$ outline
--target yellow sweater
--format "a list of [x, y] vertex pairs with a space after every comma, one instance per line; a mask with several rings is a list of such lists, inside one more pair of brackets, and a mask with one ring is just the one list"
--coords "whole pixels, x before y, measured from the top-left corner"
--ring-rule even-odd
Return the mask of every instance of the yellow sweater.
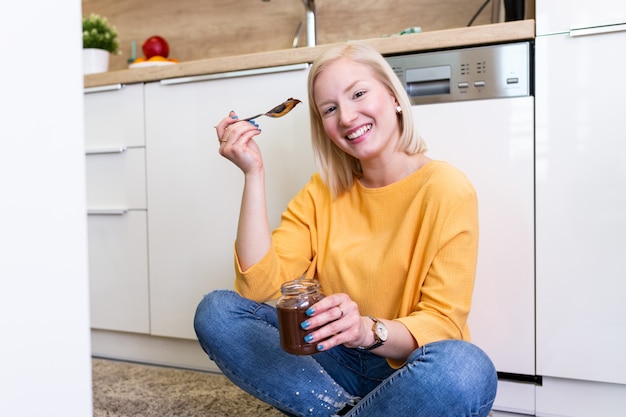
[[379, 188], [365, 188], [357, 180], [351, 190], [334, 200], [318, 174], [294, 197], [283, 214], [280, 225], [272, 234], [272, 247], [263, 260], [242, 272], [237, 259], [235, 288], [242, 296], [259, 301], [278, 299], [281, 283], [300, 277], [307, 270], [307, 276], [317, 275], [325, 294], [345, 292], [359, 305], [361, 314], [402, 321], [420, 345], [447, 339], [470, 339], [467, 323], [474, 283], [478, 245], [478, 208], [475, 190], [467, 178], [459, 171], [445, 162], [431, 161], [411, 175], [393, 184]]

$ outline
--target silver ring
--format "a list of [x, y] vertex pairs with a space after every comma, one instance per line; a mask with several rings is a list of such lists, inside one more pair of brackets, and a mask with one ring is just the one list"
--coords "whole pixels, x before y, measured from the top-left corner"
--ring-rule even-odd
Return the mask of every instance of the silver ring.
[[344, 315], [344, 313], [339, 304], [337, 307], [340, 311], [340, 313], [341, 313], [339, 318], [342, 318]]

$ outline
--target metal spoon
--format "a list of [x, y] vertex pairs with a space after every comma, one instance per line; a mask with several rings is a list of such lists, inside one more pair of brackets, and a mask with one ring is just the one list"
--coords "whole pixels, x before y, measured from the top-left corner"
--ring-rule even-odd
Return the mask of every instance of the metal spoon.
[[249, 121], [257, 118], [262, 116], [266, 116], [274, 118], [282, 117], [292, 110], [297, 104], [301, 103], [301, 101], [293, 98], [289, 98], [289, 99], [273, 108], [267, 112], [243, 119], [239, 119], [242, 121]]

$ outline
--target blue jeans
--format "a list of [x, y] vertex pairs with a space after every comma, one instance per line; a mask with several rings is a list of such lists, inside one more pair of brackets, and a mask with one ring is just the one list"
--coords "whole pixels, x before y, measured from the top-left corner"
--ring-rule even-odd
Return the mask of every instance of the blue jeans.
[[298, 356], [287, 353], [280, 347], [276, 311], [274, 307], [246, 299], [231, 291], [215, 291], [205, 296], [197, 308], [194, 325], [202, 348], [230, 380], [245, 391], [290, 416], [310, 417], [343, 415], [351, 417], [401, 417], [405, 416], [438, 417], [485, 416], [489, 413], [495, 397], [497, 386], [497, 375], [492, 362], [480, 349], [469, 343], [456, 340], [446, 340], [419, 347], [409, 357], [406, 364], [398, 370], [391, 368], [385, 359], [367, 351], [340, 346], [311, 356]]

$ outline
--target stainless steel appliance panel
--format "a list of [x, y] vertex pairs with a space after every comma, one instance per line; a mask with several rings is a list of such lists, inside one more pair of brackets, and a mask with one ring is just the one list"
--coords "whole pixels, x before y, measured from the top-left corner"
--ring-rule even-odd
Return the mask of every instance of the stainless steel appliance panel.
[[486, 99], [508, 97], [523, 97], [531, 94], [530, 61], [530, 44], [525, 42], [511, 44], [491, 46], [387, 57], [387, 60], [405, 86], [413, 104]]

